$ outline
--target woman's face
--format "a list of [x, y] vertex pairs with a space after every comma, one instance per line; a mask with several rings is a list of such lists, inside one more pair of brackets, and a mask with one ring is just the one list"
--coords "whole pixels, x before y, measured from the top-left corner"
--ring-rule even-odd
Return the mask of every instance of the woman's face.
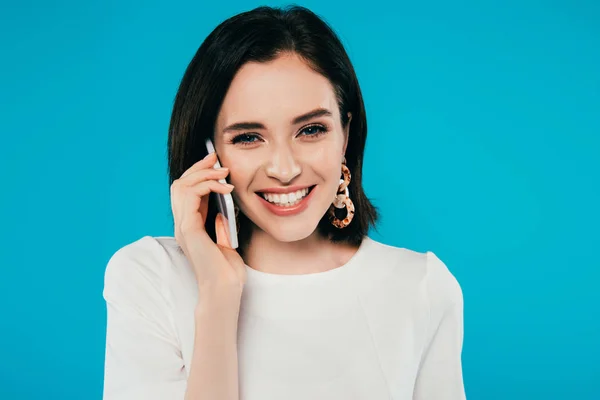
[[312, 70], [295, 55], [286, 55], [268, 63], [247, 63], [236, 74], [227, 93], [217, 118], [215, 137], [215, 148], [222, 164], [230, 169], [229, 181], [235, 186], [233, 194], [238, 207], [258, 228], [280, 241], [288, 242], [304, 239], [314, 232], [320, 220], [327, 211], [336, 194], [341, 173], [341, 164], [346, 147], [348, 131], [342, 128], [338, 107], [333, 88], [326, 78]]

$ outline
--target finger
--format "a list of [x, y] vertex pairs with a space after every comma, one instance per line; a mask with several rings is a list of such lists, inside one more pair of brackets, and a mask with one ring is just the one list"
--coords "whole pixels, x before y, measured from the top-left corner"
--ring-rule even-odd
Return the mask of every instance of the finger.
[[179, 179], [183, 184], [191, 186], [205, 180], [212, 179], [217, 180], [225, 178], [229, 173], [229, 169], [224, 167], [216, 169], [210, 168], [206, 168], [193, 171], [189, 172], [186, 176]]
[[209, 154], [199, 161], [194, 164], [183, 173], [181, 177], [182, 178], [190, 173], [195, 171], [199, 169], [209, 168], [213, 167], [217, 160], [216, 155], [216, 153], [209, 153]]
[[229, 238], [227, 223], [227, 221], [223, 214], [218, 213], [217, 217], [215, 221], [215, 227], [217, 242], [217, 244], [224, 247], [231, 248], [231, 244]]
[[194, 164], [183, 173], [181, 177], [182, 178], [199, 169], [201, 169], [212, 168], [215, 164], [217, 160], [216, 153], [209, 153], [209, 154], [199, 161]]
[[192, 186], [189, 186], [189, 192], [201, 197], [205, 196], [211, 192], [223, 194], [228, 194], [233, 190], [234, 186], [230, 184], [226, 183], [222, 183], [218, 181], [214, 180], [206, 180]]
[[193, 226], [185, 228], [193, 228], [197, 225], [203, 225], [205, 216], [200, 213], [201, 203], [208, 200], [203, 198], [211, 192], [225, 194], [230, 193], [233, 189], [233, 185], [223, 184], [214, 180], [209, 180], [190, 187], [179, 184], [173, 187], [172, 197], [172, 207], [175, 220], [180, 226], [184, 224], [190, 224]]
[[194, 185], [189, 186], [177, 180], [171, 187], [171, 202], [173, 210], [183, 210], [180, 206], [187, 202], [191, 202], [193, 206], [197, 209], [201, 201], [201, 198], [212, 192], [224, 194], [230, 193], [234, 187], [233, 185], [226, 183], [222, 183], [216, 180], [206, 180]]
[[237, 251], [231, 247], [231, 244], [229, 234], [228, 221], [220, 212], [216, 222], [217, 245], [221, 250], [221, 252], [225, 257], [229, 264], [238, 270], [241, 279], [245, 281], [244, 274], [245, 276], [245, 264]]
[[[185, 188], [183, 193], [177, 196], [179, 200], [177, 201], [181, 215], [180, 214], [181, 221], [190, 220], [188, 221], [196, 220], [199, 215], [201, 203], [208, 200], [203, 198], [212, 192], [223, 194], [230, 193], [233, 189], [233, 185], [225, 184], [212, 180], [208, 180], [194, 186]], [[202, 215], [202, 219], [206, 218]]]

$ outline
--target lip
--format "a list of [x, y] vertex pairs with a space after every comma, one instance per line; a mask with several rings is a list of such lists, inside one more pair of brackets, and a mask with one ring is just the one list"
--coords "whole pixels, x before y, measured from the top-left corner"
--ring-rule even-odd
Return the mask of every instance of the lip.
[[260, 190], [256, 192], [263, 193], [271, 193], [275, 194], [290, 193], [307, 188], [314, 186], [315, 185], [294, 185], [296, 186], [282, 187], [268, 188], [261, 190]]
[[[293, 206], [289, 207], [281, 207], [269, 202], [259, 193], [256, 194], [262, 202], [269, 211], [274, 214], [280, 216], [287, 216], [294, 215], [300, 213], [305, 210], [308, 206], [311, 199], [316, 188], [316, 185], [307, 187], [313, 187], [308, 194], [300, 202]], [[290, 189], [295, 187], [290, 187], [285, 189], [290, 191]], [[295, 189], [298, 190], [305, 187], [296, 186], [300, 189]]]

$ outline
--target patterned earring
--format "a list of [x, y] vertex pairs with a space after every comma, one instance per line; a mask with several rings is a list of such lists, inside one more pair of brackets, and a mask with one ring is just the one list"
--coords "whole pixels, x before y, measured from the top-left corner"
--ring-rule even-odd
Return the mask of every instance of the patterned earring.
[[[336, 195], [328, 211], [330, 221], [336, 228], [340, 229], [344, 228], [350, 224], [355, 213], [354, 205], [349, 196], [348, 184], [350, 183], [351, 177], [350, 171], [345, 164], [346, 161], [344, 156], [341, 168], [343, 179], [340, 179], [340, 184]], [[341, 209], [346, 208], [346, 214], [345, 218], [341, 220], [336, 217], [335, 212], [335, 208]]]

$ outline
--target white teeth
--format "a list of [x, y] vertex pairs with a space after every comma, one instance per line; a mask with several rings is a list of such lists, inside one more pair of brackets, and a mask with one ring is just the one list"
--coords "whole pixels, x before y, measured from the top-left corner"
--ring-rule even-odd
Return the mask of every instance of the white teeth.
[[308, 187], [294, 192], [282, 194], [266, 193], [262, 194], [265, 199], [270, 202], [277, 204], [281, 206], [291, 206], [296, 204], [305, 197], [308, 193]]

